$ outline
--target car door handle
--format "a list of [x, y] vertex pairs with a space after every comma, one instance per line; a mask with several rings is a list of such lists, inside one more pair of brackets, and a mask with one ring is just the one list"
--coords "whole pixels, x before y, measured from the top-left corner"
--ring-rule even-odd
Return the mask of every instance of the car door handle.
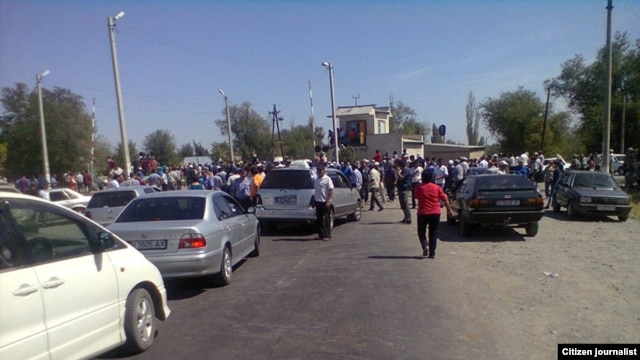
[[56, 288], [57, 287], [63, 284], [64, 284], [65, 281], [56, 277], [53, 277], [48, 281], [43, 284], [43, 288], [48, 289]]
[[38, 291], [38, 287], [36, 286], [31, 285], [27, 284], [21, 284], [18, 290], [13, 291], [13, 295], [18, 296], [26, 296], [33, 293]]

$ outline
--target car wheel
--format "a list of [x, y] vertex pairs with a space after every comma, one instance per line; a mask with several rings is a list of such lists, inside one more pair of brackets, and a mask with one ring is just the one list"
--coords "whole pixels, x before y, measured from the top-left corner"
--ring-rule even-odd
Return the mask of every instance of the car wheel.
[[233, 271], [232, 266], [232, 256], [231, 251], [229, 246], [225, 246], [223, 250], [219, 273], [216, 276], [216, 282], [222, 285], [227, 285], [231, 282], [232, 272]]
[[525, 228], [527, 237], [528, 236], [533, 237], [538, 233], [539, 226], [539, 223], [537, 222], [533, 222], [535, 223], [528, 223]]
[[569, 220], [574, 220], [576, 217], [575, 209], [573, 204], [570, 200], [567, 205], [567, 213]]
[[362, 204], [361, 201], [357, 201], [356, 208], [353, 214], [349, 215], [348, 218], [349, 220], [357, 222], [358, 221], [360, 221], [361, 217], [362, 208]]
[[126, 301], [125, 318], [124, 328], [126, 335], [126, 347], [130, 350], [136, 352], [141, 352], [149, 348], [153, 344], [156, 330], [155, 315], [153, 300], [147, 290], [139, 288], [133, 291], [128, 297]]
[[331, 208], [329, 212], [330, 222], [330, 229], [333, 230], [335, 221], [335, 216], [333, 208]]
[[554, 195], [553, 202], [553, 211], [556, 212], [560, 212], [561, 208], [560, 204], [558, 202], [556, 197]]
[[460, 236], [465, 237], [470, 235], [470, 225], [465, 219], [463, 215], [464, 214], [459, 214], [458, 219], [458, 232]]
[[260, 230], [260, 226], [258, 226], [256, 230], [256, 233], [254, 241], [254, 250], [248, 255], [251, 257], [258, 257], [260, 254], [260, 235], [261, 231]]
[[619, 221], [622, 222], [626, 222], [628, 219], [628, 215], [621, 215], [619, 216], [618, 217]]

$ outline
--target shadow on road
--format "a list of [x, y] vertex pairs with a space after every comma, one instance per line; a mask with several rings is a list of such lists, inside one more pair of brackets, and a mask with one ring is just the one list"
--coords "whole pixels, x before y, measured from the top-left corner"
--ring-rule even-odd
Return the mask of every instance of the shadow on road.
[[526, 239], [523, 228], [503, 227], [486, 227], [478, 225], [472, 225], [471, 235], [464, 237], [458, 234], [458, 224], [451, 225], [446, 222], [442, 222], [438, 228], [438, 237], [441, 241], [450, 242], [493, 242], [516, 241], [525, 241]]
[[376, 255], [372, 255], [374, 256], [369, 256], [366, 258], [373, 259], [393, 259], [408, 260], [406, 259], [415, 260], [424, 260], [428, 258], [421, 256], [390, 256]]
[[[198, 295], [204, 292], [208, 289], [211, 289], [223, 287], [224, 285], [217, 283], [213, 275], [204, 275], [204, 276], [184, 278], [180, 278], [164, 279], [166, 290], [167, 288], [167, 298], [169, 301], [187, 299]], [[233, 268], [234, 271], [247, 261], [243, 259], [236, 264]]]

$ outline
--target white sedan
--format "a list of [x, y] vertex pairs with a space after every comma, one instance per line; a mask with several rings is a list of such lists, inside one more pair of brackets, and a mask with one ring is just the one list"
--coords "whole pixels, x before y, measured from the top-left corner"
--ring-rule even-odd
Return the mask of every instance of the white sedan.
[[96, 223], [59, 205], [29, 195], [0, 193], [0, 359], [70, 359], [91, 358], [123, 344], [133, 351], [143, 351], [153, 344], [156, 331], [156, 319], [164, 320], [171, 314], [167, 304], [166, 290], [160, 272], [136, 250]]
[[44, 190], [44, 198], [50, 201], [55, 202], [63, 206], [71, 209], [79, 213], [84, 214], [86, 210], [88, 204], [91, 198], [90, 196], [86, 196], [75, 191], [67, 188], [56, 188], [54, 189], [50, 189]]

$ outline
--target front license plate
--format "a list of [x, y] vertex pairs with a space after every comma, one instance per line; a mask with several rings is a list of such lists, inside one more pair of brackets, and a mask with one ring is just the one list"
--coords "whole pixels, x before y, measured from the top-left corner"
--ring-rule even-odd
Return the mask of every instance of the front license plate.
[[276, 204], [295, 205], [297, 202], [297, 197], [295, 196], [278, 196], [280, 197], [275, 197], [275, 202]]
[[520, 200], [497, 200], [496, 203], [499, 206], [516, 206], [520, 205]]
[[167, 247], [167, 240], [141, 240], [139, 241], [130, 241], [129, 243], [137, 249], [140, 250], [145, 250], [166, 249]]
[[598, 205], [597, 208], [598, 211], [615, 211], [615, 205]]

